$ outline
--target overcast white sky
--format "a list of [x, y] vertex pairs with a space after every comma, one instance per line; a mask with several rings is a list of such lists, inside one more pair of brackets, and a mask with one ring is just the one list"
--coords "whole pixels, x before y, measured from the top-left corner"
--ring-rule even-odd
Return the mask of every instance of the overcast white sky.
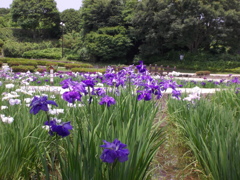
[[[65, 11], [63, 10], [68, 9], [72, 8], [76, 10], [80, 10], [79, 9], [82, 3], [82, 0], [55, 0], [56, 4], [57, 2], [57, 7], [60, 12]], [[0, 0], [0, 8], [10, 8], [10, 4], [14, 1], [12, 0]]]

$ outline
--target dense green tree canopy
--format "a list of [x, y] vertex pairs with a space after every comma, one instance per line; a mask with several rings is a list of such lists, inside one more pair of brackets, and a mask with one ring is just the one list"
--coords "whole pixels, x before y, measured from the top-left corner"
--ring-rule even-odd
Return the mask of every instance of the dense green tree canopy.
[[48, 30], [51, 36], [55, 36], [59, 34], [59, 30], [60, 16], [58, 11], [56, 7], [56, 2], [53, 0], [14, 0], [12, 4], [11, 3], [11, 8], [12, 20], [18, 23], [23, 29], [40, 30], [38, 29], [44, 30]]
[[204, 0], [143, 0], [138, 4], [133, 21], [134, 29], [138, 37], [141, 41], [140, 50], [142, 56], [148, 57], [153, 55], [165, 53], [170, 50], [187, 50], [193, 52], [203, 49], [206, 50], [214, 49], [217, 47], [225, 47], [225, 49], [236, 49], [239, 45], [239, 28], [240, 22], [239, 9], [240, 5], [238, 0], [229, 0], [231, 1], [224, 0], [220, 1]]
[[82, 15], [84, 32], [88, 33], [91, 31], [95, 31], [99, 28], [106, 27], [117, 26], [122, 24], [122, 20], [121, 13], [123, 8], [122, 4], [120, 0], [87, 0], [83, 1]]
[[80, 12], [77, 10], [71, 9], [67, 9], [65, 10], [60, 14], [61, 20], [62, 21], [65, 23], [65, 32], [67, 33], [71, 33], [73, 31], [79, 32], [80, 30], [80, 25], [81, 21]]
[[131, 41], [126, 34], [126, 30], [124, 27], [120, 26], [115, 26], [117, 27], [110, 27], [100, 28], [96, 31], [98, 32], [93, 32], [89, 33], [86, 37], [86, 43], [87, 47], [92, 55], [94, 55], [97, 61], [106, 61], [113, 60], [113, 59], [116, 61], [127, 58], [125, 57], [129, 48], [132, 44], [131, 45]]
[[[41, 38], [48, 33], [52, 37], [61, 35], [59, 24], [61, 19], [65, 24], [64, 31], [65, 47], [70, 50], [79, 54], [84, 53], [84, 57], [93, 57], [98, 60], [103, 61], [115, 61], [118, 59], [125, 59], [125, 63], [132, 64], [134, 57], [148, 60], [154, 57], [158, 58], [172, 51], [179, 52], [197, 52], [202, 51], [214, 53], [219, 53], [226, 52], [235, 54], [240, 52], [240, 0], [83, 0], [83, 5], [79, 10], [67, 9], [60, 14], [56, 8], [56, 4], [54, 0], [14, 0], [10, 9], [13, 22], [15, 22], [24, 29], [30, 30]], [[13, 23], [8, 23], [9, 9], [0, 9], [0, 27], [7, 27]]]

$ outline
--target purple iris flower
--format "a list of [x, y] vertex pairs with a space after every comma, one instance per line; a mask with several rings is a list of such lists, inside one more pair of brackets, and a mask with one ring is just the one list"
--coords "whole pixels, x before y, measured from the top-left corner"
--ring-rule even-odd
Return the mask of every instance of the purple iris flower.
[[221, 84], [219, 82], [215, 81], [214, 80], [213, 84], [217, 85]]
[[102, 153], [100, 157], [101, 158], [103, 162], [112, 163], [116, 160], [118, 160], [120, 162], [124, 162], [128, 160], [128, 156], [130, 152], [128, 151], [130, 150], [126, 149], [127, 145], [122, 143], [117, 139], [116, 139], [111, 143], [104, 140], [103, 142], [106, 144], [99, 146], [105, 148]]
[[176, 98], [176, 99], [180, 99], [179, 95], [180, 97], [181, 95], [181, 91], [179, 90], [173, 90], [172, 92], [172, 96]]
[[106, 93], [105, 89], [103, 88], [97, 88], [93, 90], [92, 95], [104, 96]]
[[78, 83], [74, 81], [73, 82], [71, 78], [67, 79], [66, 79], [60, 82], [60, 86], [61, 84], [63, 89], [69, 88], [75, 85], [76, 84]]
[[72, 87], [74, 91], [77, 91], [81, 93], [84, 93], [85, 95], [89, 93], [87, 92], [86, 88], [86, 84], [82, 82], [79, 82], [77, 83]]
[[81, 81], [87, 85], [85, 86], [92, 87], [93, 88], [95, 84], [96, 81], [95, 81], [91, 79], [85, 79], [87, 80], [83, 80]]
[[56, 120], [54, 119], [50, 121], [47, 121], [43, 124], [49, 126], [49, 133], [50, 135], [54, 135], [55, 133], [60, 136], [63, 137], [65, 137], [69, 135], [71, 133], [68, 131], [73, 129], [70, 123], [71, 122], [66, 122], [61, 124], [57, 124]]
[[218, 82], [222, 83], [227, 79], [222, 79]]
[[64, 92], [62, 96], [64, 100], [70, 103], [74, 103], [77, 99], [77, 101], [81, 101], [81, 94], [79, 92], [75, 91], [71, 91], [67, 92]]
[[193, 80], [189, 81], [194, 84], [197, 84], [197, 82]]
[[48, 104], [49, 104], [53, 105], [58, 106], [55, 101], [49, 100], [48, 101], [47, 96], [37, 97], [35, 96], [30, 105], [31, 109], [30, 108], [30, 113], [33, 113], [35, 115], [41, 110], [45, 111], [49, 111]]
[[240, 84], [240, 79], [239, 81], [238, 77], [234, 77], [231, 81], [231, 82], [236, 84]]
[[147, 66], [143, 65], [143, 61], [139, 61], [140, 64], [138, 65], [136, 65], [136, 67], [140, 73], [143, 73], [147, 71], [146, 67]]
[[107, 105], [108, 107], [115, 104], [116, 103], [114, 98], [109, 96], [105, 96], [101, 98], [99, 104], [102, 105]]
[[201, 85], [204, 86], [207, 84], [205, 82], [201, 82]]
[[148, 101], [152, 99], [151, 90], [138, 90], [137, 93], [139, 93], [137, 97], [138, 102], [139, 101], [143, 99], [146, 101]]

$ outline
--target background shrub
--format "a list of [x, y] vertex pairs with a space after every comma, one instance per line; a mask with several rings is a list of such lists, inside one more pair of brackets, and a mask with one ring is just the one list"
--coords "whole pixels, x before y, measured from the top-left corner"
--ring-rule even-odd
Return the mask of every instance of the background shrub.
[[8, 63], [9, 67], [15, 66], [19, 66], [21, 63], [20, 62], [22, 61], [9, 61]]
[[77, 64], [69, 63], [70, 64], [65, 64], [65, 68], [67, 69], [78, 68], [92, 68], [93, 66], [93, 65], [86, 63]]
[[12, 66], [13, 73], [14, 72], [28, 72], [26, 71], [34, 72], [35, 71], [35, 67], [33, 66], [25, 66], [21, 65], [19, 66]]
[[38, 68], [35, 70], [41, 73], [42, 73], [47, 70], [43, 68]]
[[20, 65], [29, 66], [34, 66], [36, 69], [38, 64], [36, 63], [38, 62], [33, 61], [22, 61], [21, 60]]
[[3, 46], [3, 53], [5, 57], [23, 57], [21, 56], [25, 53], [24, 52], [36, 49], [40, 49], [43, 48], [44, 44], [33, 43], [25, 42], [6, 41]]
[[198, 75], [210, 75], [210, 71], [198, 71], [197, 70], [196, 75], [200, 76]]
[[50, 59], [61, 59], [62, 55], [62, 53], [61, 48], [48, 48], [50, 49], [36, 50], [31, 50], [24, 53], [23, 54], [22, 56], [26, 58], [32, 58], [37, 59], [41, 58]]
[[45, 66], [48, 61], [40, 60], [38, 60], [36, 61], [38, 65], [40, 65]]
[[100, 72], [102, 73], [105, 73], [106, 69], [100, 68], [102, 69], [96, 68], [72, 68], [71, 71], [74, 72], [90, 73]]
[[65, 64], [67, 63], [57, 62], [58, 66], [63, 67], [65, 67]]
[[7, 63], [7, 58], [0, 58], [0, 62]]

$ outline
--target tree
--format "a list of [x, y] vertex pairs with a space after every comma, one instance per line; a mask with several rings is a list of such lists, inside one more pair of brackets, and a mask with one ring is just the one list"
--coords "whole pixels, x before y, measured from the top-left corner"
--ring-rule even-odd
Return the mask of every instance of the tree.
[[141, 43], [140, 48], [141, 57], [159, 56], [171, 50], [175, 50], [179, 51], [183, 50], [187, 50], [191, 52], [196, 52], [199, 50], [209, 50], [215, 47], [228, 47], [232, 49], [239, 47], [239, 31], [240, 23], [239, 19], [240, 15], [239, 11], [240, 3], [238, 0], [221, 0], [223, 1], [214, 0], [142, 0], [137, 7], [133, 21], [135, 33], [140, 41]]
[[120, 0], [84, 0], [83, 2], [83, 6], [81, 10], [81, 14], [83, 21], [83, 25], [84, 33], [86, 34], [92, 31], [97, 31], [99, 27], [100, 28], [105, 27], [110, 27], [117, 26], [122, 24], [122, 20], [121, 13], [123, 7]]
[[10, 23], [10, 18], [11, 20], [10, 15], [10, 9], [6, 8], [0, 8], [0, 28], [7, 27], [9, 27]]
[[38, 32], [48, 36], [55, 37], [59, 35], [60, 31], [59, 22], [60, 24], [60, 16], [58, 11], [56, 7], [56, 2], [53, 0], [14, 0], [12, 4], [11, 5], [11, 10], [12, 18], [13, 22], [17, 22], [23, 29], [27, 29], [31, 30], [35, 32], [38, 31]]
[[139, 2], [135, 10], [134, 16], [132, 20], [132, 22], [135, 34], [139, 44], [140, 56], [142, 58], [147, 59], [152, 56], [156, 55], [160, 55], [164, 52], [166, 47], [165, 44], [165, 37], [170, 27], [172, 17], [164, 10], [167, 6], [167, 2], [166, 4], [165, 1], [153, 0], [145, 0]]
[[129, 49], [132, 45], [131, 41], [126, 34], [127, 33], [125, 28], [121, 26], [118, 26], [114, 27], [108, 27], [100, 28], [95, 32], [88, 33], [86, 37], [86, 45], [89, 50], [89, 51], [96, 59], [96, 61], [123, 61], [124, 62], [126, 58], [127, 53]]
[[66, 31], [64, 32], [68, 33], [71, 33], [72, 31], [79, 32], [80, 30], [80, 25], [81, 21], [80, 12], [76, 10], [72, 9], [67, 9], [65, 10], [60, 14], [61, 20], [62, 21], [65, 23], [65, 27]]

